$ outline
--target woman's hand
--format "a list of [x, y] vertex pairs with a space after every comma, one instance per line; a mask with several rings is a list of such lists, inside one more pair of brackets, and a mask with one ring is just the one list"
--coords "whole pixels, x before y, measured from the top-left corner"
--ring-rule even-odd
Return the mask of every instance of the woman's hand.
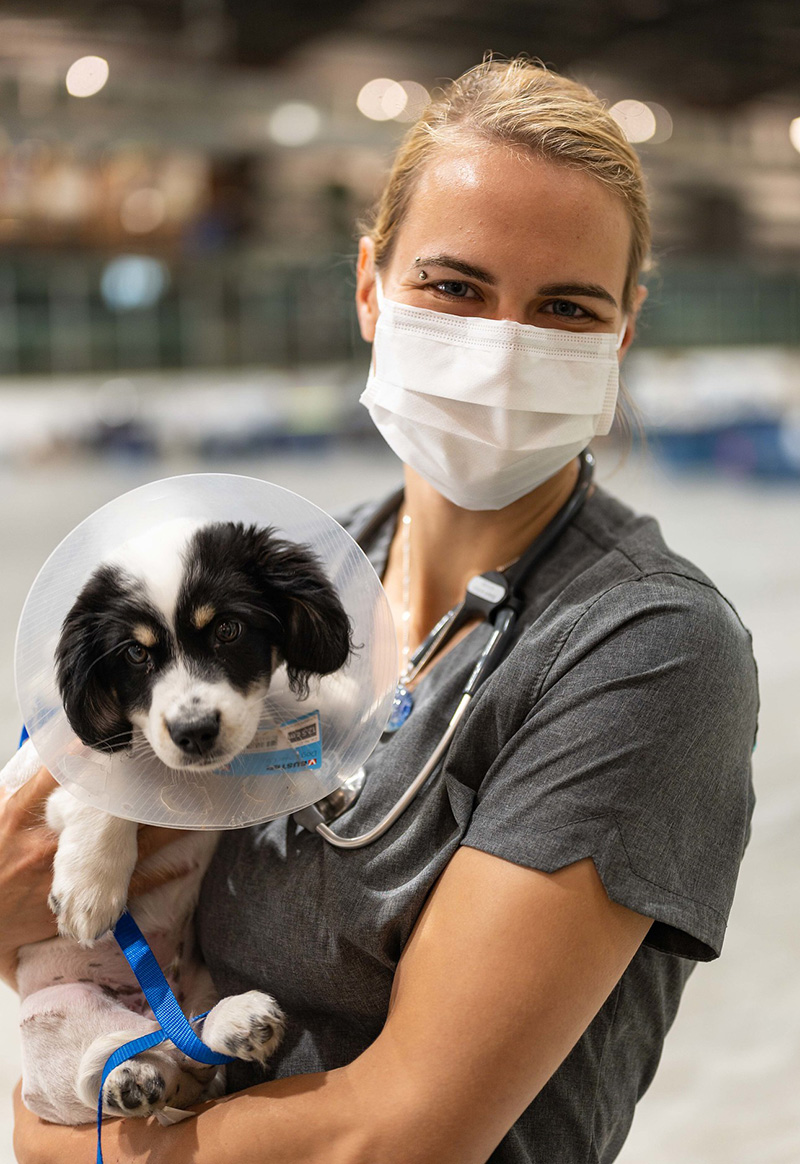
[[[46, 800], [58, 785], [46, 768], [40, 768], [32, 778], [14, 792], [0, 788], [0, 928], [0, 978], [16, 989], [17, 952], [21, 946], [56, 936], [56, 921], [47, 904], [58, 837], [45, 823]], [[139, 829], [139, 861], [144, 859], [182, 835], [180, 830], [148, 826]], [[163, 872], [142, 877], [135, 872], [131, 884], [131, 896], [151, 891], [179, 874]]]
[[[23, 1103], [21, 1082], [17, 1082], [13, 1095], [14, 1124], [13, 1149], [18, 1164], [62, 1164], [66, 1160], [85, 1161], [95, 1160], [96, 1152], [96, 1127], [94, 1123], [75, 1126], [56, 1125], [46, 1122], [28, 1110]], [[107, 1164], [116, 1158], [106, 1148], [106, 1141], [104, 1137], [104, 1156]]]
[[4, 856], [0, 865], [0, 977], [15, 989], [17, 953], [20, 946], [54, 936], [56, 932], [55, 918], [46, 904], [52, 875], [52, 864], [57, 845], [57, 836], [45, 825], [44, 812], [47, 798], [57, 785], [48, 771], [42, 768], [28, 781], [13, 793], [0, 788], [0, 852]]

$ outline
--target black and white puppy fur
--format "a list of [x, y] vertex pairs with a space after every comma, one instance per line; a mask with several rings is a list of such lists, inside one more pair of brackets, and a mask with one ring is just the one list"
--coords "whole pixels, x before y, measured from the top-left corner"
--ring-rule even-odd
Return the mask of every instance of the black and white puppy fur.
[[[303, 697], [310, 678], [334, 673], [346, 663], [352, 649], [350, 621], [317, 558], [308, 547], [281, 539], [271, 529], [226, 522], [208, 523], [171, 522], [131, 542], [95, 570], [64, 620], [57, 652], [57, 680], [69, 723], [83, 743], [102, 752], [152, 750], [169, 768], [195, 773], [225, 765], [252, 741], [275, 668], [285, 665], [290, 688]], [[94, 1118], [102, 1068], [108, 1055], [124, 1042], [156, 1028], [147, 1004], [109, 931], [125, 907], [137, 855], [137, 825], [86, 806], [61, 787], [48, 798], [47, 821], [59, 834], [50, 905], [57, 917], [60, 937], [21, 948], [17, 981], [22, 999], [23, 1097], [27, 1106], [48, 1121], [75, 1124]], [[204, 1043], [221, 1052], [264, 1063], [283, 1037], [285, 1018], [272, 996], [256, 991], [219, 1000], [195, 949], [193, 917], [200, 885], [219, 835], [205, 831], [187, 832], [140, 865], [142, 874], [179, 874], [130, 905], [187, 1015], [211, 1009], [201, 1028]], [[198, 1065], [167, 1042], [114, 1069], [104, 1087], [103, 1106], [108, 1115], [159, 1115], [165, 1123], [180, 1109], [222, 1092], [224, 1069]], [[2, 772], [2, 782], [9, 786], [22, 784], [40, 763], [29, 740]]]

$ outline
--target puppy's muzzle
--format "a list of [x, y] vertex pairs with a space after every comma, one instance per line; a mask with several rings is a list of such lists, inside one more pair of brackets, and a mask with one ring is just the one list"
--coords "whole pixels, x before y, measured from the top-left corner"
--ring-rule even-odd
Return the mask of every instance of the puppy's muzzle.
[[171, 738], [178, 748], [187, 756], [205, 756], [214, 748], [220, 732], [220, 713], [216, 711], [192, 718], [184, 717], [167, 722], [167, 727]]

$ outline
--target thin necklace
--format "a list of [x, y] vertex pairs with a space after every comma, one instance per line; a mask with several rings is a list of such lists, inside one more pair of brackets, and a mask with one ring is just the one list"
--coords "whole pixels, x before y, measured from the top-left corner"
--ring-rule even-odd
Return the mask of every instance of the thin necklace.
[[411, 518], [409, 514], [405, 514], [402, 519], [402, 563], [403, 567], [402, 582], [402, 601], [403, 605], [402, 618], [403, 641], [400, 678], [401, 683], [406, 680], [409, 672], [410, 640], [410, 534]]
[[410, 665], [410, 533], [411, 516], [405, 513], [401, 523], [402, 545], [402, 599], [403, 607], [401, 623], [402, 627], [402, 641], [401, 672], [394, 692], [391, 713], [385, 729], [385, 733], [393, 733], [405, 723], [413, 708], [413, 697], [406, 685], [411, 670]]
[[[401, 520], [402, 569], [402, 611], [401, 620], [402, 632], [401, 669], [393, 699], [392, 710], [384, 732], [393, 733], [406, 722], [413, 708], [414, 702], [413, 696], [407, 685], [414, 678], [421, 664], [416, 667], [412, 666], [410, 658], [410, 623], [411, 615], [410, 592], [410, 559], [411, 555], [410, 538], [411, 516], [405, 513]], [[504, 567], [498, 567], [498, 572], [507, 569], [513, 562], [509, 562]]]

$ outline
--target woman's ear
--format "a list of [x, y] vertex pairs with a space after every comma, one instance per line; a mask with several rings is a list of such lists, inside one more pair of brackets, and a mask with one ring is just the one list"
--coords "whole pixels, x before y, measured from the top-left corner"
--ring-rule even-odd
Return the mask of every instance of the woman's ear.
[[359, 246], [357, 264], [357, 283], [355, 301], [361, 336], [369, 344], [374, 340], [375, 328], [379, 312], [376, 299], [375, 282], [374, 241], [368, 236], [362, 236], [359, 240]]
[[102, 664], [108, 645], [102, 632], [101, 616], [86, 599], [91, 580], [65, 618], [56, 652], [56, 679], [68, 722], [83, 744], [105, 752], [114, 752], [126, 748], [131, 742], [132, 725], [122, 712], [115, 693]]
[[638, 315], [644, 302], [648, 295], [648, 288], [642, 284], [638, 284], [633, 309], [628, 318], [625, 334], [618, 355], [620, 364], [635, 337]]

